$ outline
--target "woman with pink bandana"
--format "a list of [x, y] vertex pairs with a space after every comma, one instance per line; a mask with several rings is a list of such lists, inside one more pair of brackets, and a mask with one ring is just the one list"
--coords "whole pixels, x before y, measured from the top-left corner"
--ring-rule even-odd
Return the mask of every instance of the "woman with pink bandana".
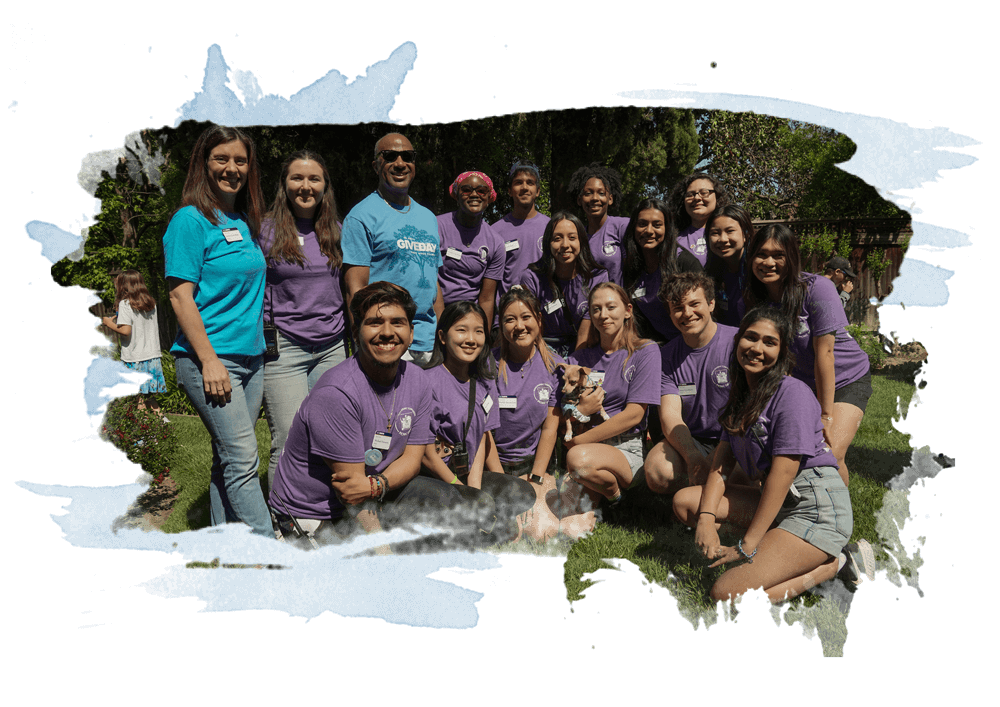
[[486, 314], [487, 321], [492, 322], [497, 283], [502, 280], [505, 262], [504, 240], [484, 221], [485, 210], [498, 198], [491, 180], [483, 172], [469, 171], [459, 175], [449, 187], [449, 193], [458, 203], [458, 210], [437, 216], [440, 247], [444, 262], [437, 273], [445, 305], [459, 301], [477, 302]]

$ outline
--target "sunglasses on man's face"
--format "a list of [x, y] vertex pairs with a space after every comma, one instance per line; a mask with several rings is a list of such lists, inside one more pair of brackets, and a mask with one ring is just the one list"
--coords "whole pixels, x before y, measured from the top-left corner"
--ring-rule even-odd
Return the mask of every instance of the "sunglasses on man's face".
[[416, 150], [404, 150], [400, 151], [394, 150], [383, 150], [379, 152], [379, 154], [385, 162], [390, 164], [395, 162], [401, 157], [405, 163], [413, 163], [415, 160]]

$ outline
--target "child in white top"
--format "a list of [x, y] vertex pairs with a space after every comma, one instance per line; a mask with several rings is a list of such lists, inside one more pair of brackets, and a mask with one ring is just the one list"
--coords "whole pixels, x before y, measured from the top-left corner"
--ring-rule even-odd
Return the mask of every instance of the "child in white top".
[[115, 282], [117, 311], [115, 318], [105, 316], [102, 320], [105, 326], [122, 336], [121, 361], [130, 369], [149, 374], [152, 378], [141, 385], [138, 409], [146, 409], [145, 397], [151, 410], [156, 411], [161, 410], [154, 394], [167, 391], [162, 369], [155, 301], [149, 293], [141, 273], [135, 270], [126, 270], [118, 275]]

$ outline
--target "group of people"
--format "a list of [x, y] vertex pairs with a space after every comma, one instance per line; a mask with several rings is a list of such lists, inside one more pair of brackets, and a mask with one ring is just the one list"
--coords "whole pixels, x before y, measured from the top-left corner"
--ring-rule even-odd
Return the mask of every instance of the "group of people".
[[[834, 282], [802, 271], [796, 237], [786, 226], [773, 224], [756, 232], [748, 215], [713, 176], [697, 173], [679, 182], [667, 200], [643, 199], [626, 219], [607, 212], [622, 200], [620, 175], [598, 164], [581, 167], [569, 182], [583, 217], [563, 210], [548, 217], [535, 209], [541, 180], [537, 166], [518, 161], [506, 177], [513, 210], [491, 225], [483, 217], [498, 195], [488, 174], [461, 172], [448, 188], [457, 209], [436, 217], [407, 194], [416, 172], [416, 152], [405, 136], [394, 132], [377, 141], [372, 164], [379, 186], [341, 219], [326, 164], [315, 152], [299, 151], [285, 159], [273, 203], [264, 205], [253, 142], [238, 129], [212, 126], [194, 146], [180, 206], [164, 234], [166, 275], [180, 331], [173, 346], [178, 379], [212, 435], [211, 523], [245, 522], [258, 534], [316, 534], [325, 525], [340, 533], [427, 520], [470, 542], [504, 542], [527, 532], [525, 518], [545, 504], [556, 468], [564, 366], [584, 366], [593, 382], [580, 397], [576, 411], [594, 421], [563, 443], [565, 479], [555, 496], [577, 500], [567, 514], [616, 505], [641, 476], [653, 493], [672, 493], [674, 514], [695, 530], [695, 542], [713, 566], [743, 561], [720, 576], [711, 593], [723, 600], [758, 586], [778, 601], [832, 577], [853, 555], [847, 546], [853, 528], [845, 457], [871, 392], [867, 357], [845, 331], [846, 317]], [[261, 491], [254, 424], [263, 401], [271, 431], [268, 499]], [[735, 547], [721, 546], [717, 530], [724, 521], [747, 530]]]

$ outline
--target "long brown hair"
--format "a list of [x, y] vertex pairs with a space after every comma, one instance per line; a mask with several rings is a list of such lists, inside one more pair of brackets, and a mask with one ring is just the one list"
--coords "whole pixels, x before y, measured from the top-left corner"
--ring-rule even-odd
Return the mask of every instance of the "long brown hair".
[[503, 314], [508, 307], [518, 302], [526, 306], [538, 324], [538, 333], [534, 343], [548, 372], [553, 373], [555, 365], [549, 349], [543, 338], [544, 333], [539, 301], [530, 291], [518, 287], [510, 290], [501, 298], [498, 309], [501, 333], [499, 349], [500, 353], [498, 364], [499, 374], [506, 385], [507, 381], [507, 369], [506, 360], [510, 353], [510, 343], [503, 334]]
[[[721, 426], [731, 434], [743, 436], [752, 425], [756, 423], [767, 403], [777, 391], [783, 379], [794, 367], [795, 357], [791, 349], [794, 332], [791, 320], [778, 308], [764, 304], [753, 308], [744, 316], [737, 334], [729, 366], [730, 391], [728, 400], [719, 418]], [[774, 326], [780, 338], [779, 354], [775, 364], [760, 377], [755, 388], [751, 391], [746, 375], [738, 361], [737, 353], [739, 341], [750, 326], [761, 320], [769, 320]]]
[[213, 125], [200, 135], [193, 148], [184, 184], [179, 208], [194, 206], [212, 225], [218, 225], [217, 212], [225, 210], [209, 181], [207, 162], [211, 152], [216, 146], [238, 140], [242, 143], [247, 153], [248, 161], [247, 183], [236, 196], [235, 210], [245, 216], [251, 235], [257, 237], [265, 207], [260, 185], [260, 177], [256, 157], [256, 150], [252, 139], [237, 128]]
[[[628, 355], [623, 363], [622, 371], [625, 372], [627, 363], [635, 351], [653, 343], [651, 340], [641, 338], [636, 327], [634, 315], [624, 320], [622, 328], [616, 336], [613, 345], [616, 350], [624, 348], [628, 350]], [[588, 298], [588, 310], [591, 306], [595, 294], [602, 289], [610, 289], [617, 294], [623, 304], [626, 308], [633, 305], [627, 293], [621, 286], [611, 282], [601, 282], [592, 289]], [[589, 348], [600, 344], [600, 334], [592, 324], [584, 347]]]
[[772, 240], [785, 252], [786, 270], [782, 282], [782, 293], [780, 306], [785, 315], [793, 321], [797, 321], [808, 288], [802, 278], [800, 247], [796, 236], [788, 226], [779, 223], [768, 225], [757, 231], [752, 240], [745, 248], [746, 259], [744, 264], [745, 270], [744, 301], [748, 310], [758, 304], [770, 302], [766, 287], [753, 272], [753, 259], [767, 241]]
[[310, 150], [300, 150], [289, 155], [282, 164], [275, 199], [266, 217], [273, 225], [273, 236], [269, 250], [266, 255], [269, 260], [293, 263], [304, 266], [303, 250], [298, 241], [298, 231], [296, 227], [296, 218], [290, 207], [285, 184], [291, 165], [299, 160], [316, 162], [322, 170], [325, 188], [314, 217], [314, 228], [321, 252], [327, 256], [329, 267], [333, 270], [341, 266], [343, 260], [338, 211], [327, 165], [320, 155]]
[[150, 312], [155, 309], [156, 303], [148, 291], [140, 271], [129, 269], [121, 272], [115, 279], [115, 305], [116, 309], [120, 306], [120, 302], [124, 300], [128, 302], [133, 311], [140, 313]]

